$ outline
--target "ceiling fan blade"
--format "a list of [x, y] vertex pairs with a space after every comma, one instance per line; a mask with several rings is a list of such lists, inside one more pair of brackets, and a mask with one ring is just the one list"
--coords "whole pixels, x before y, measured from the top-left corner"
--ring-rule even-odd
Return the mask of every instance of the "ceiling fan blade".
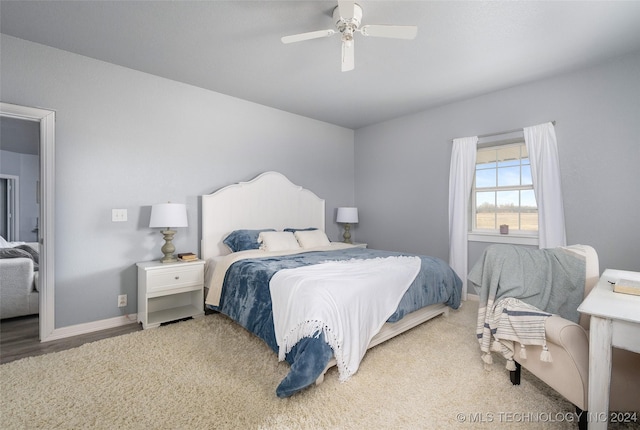
[[354, 17], [355, 11], [355, 1], [339, 0], [338, 2], [339, 14], [344, 20], [348, 20]]
[[330, 29], [326, 30], [322, 30], [304, 33], [282, 37], [281, 39], [282, 43], [286, 44], [291, 43], [302, 41], [331, 36], [335, 34], [335, 30]]
[[414, 39], [417, 34], [417, 27], [415, 26], [380, 25], [363, 25], [359, 31], [365, 36], [405, 39]]
[[342, 64], [341, 68], [342, 72], [350, 71], [354, 69], [355, 65], [354, 54], [354, 44], [353, 40], [348, 41], [342, 41]]

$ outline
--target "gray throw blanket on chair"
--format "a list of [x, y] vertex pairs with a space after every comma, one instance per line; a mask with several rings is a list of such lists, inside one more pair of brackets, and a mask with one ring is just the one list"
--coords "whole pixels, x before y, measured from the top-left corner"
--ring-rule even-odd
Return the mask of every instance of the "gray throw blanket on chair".
[[[503, 345], [493, 346], [493, 350], [501, 350], [508, 360], [507, 367], [513, 366], [513, 345], [502, 340], [498, 331], [500, 326], [510, 325], [509, 329], [513, 331], [507, 339], [516, 340], [518, 330], [528, 330], [528, 336], [531, 337], [535, 319], [540, 319], [535, 327], [538, 333], [532, 334], [541, 338], [541, 342], [529, 342], [528, 344], [544, 344], [544, 319], [551, 314], [557, 314], [566, 319], [578, 322], [579, 316], [577, 308], [583, 298], [585, 279], [585, 258], [563, 248], [543, 249], [534, 249], [510, 245], [491, 245], [485, 249], [484, 253], [468, 275], [468, 279], [474, 286], [479, 295], [478, 323], [476, 333], [484, 355], [483, 360], [488, 364], [492, 363], [489, 354], [492, 335], [497, 340], [501, 340]], [[527, 327], [525, 319], [520, 318], [525, 312], [531, 323]], [[504, 302], [506, 298], [519, 299], [516, 301]], [[540, 359], [551, 361], [550, 356], [544, 356]], [[535, 307], [527, 309], [527, 305]], [[524, 306], [517, 304], [523, 302]]]

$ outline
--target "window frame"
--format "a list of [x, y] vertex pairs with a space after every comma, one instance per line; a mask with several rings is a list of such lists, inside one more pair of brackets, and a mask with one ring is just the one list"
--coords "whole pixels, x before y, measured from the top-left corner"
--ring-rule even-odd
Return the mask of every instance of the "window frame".
[[[474, 178], [470, 198], [469, 210], [468, 241], [502, 243], [526, 245], [538, 245], [539, 230], [510, 230], [508, 234], [500, 234], [499, 228], [493, 229], [478, 229], [476, 226], [476, 171], [474, 168]], [[490, 149], [495, 150], [511, 146], [519, 146], [526, 145], [523, 137], [514, 138], [506, 141], [490, 141], [478, 144], [477, 151], [486, 150]], [[533, 185], [498, 186], [496, 182], [496, 186], [485, 188], [488, 192], [529, 190], [534, 191]], [[520, 217], [522, 213], [520, 210], [517, 215]], [[520, 168], [523, 165], [519, 164]]]

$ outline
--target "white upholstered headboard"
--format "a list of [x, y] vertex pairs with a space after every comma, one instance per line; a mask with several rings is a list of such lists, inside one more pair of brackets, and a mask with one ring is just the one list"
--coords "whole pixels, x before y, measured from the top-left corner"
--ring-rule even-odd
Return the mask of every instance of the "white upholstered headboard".
[[238, 229], [250, 229], [273, 228], [280, 231], [286, 228], [301, 228], [314, 227], [325, 231], [325, 201], [310, 191], [294, 184], [279, 172], [266, 172], [249, 181], [227, 186], [211, 194], [202, 196], [202, 220], [201, 258], [206, 260], [213, 257], [229, 254], [229, 250], [221, 241], [231, 232]]

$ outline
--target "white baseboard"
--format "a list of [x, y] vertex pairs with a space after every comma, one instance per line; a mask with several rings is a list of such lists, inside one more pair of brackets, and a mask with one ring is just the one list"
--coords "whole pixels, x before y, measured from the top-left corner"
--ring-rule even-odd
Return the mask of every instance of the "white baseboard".
[[474, 301], [478, 302], [479, 300], [479, 296], [477, 294], [473, 294], [467, 293], [467, 300]]
[[40, 341], [42, 342], [47, 342], [61, 339], [84, 334], [134, 323], [137, 323], [137, 314], [133, 313], [117, 317], [91, 322], [54, 329], [51, 335]]

